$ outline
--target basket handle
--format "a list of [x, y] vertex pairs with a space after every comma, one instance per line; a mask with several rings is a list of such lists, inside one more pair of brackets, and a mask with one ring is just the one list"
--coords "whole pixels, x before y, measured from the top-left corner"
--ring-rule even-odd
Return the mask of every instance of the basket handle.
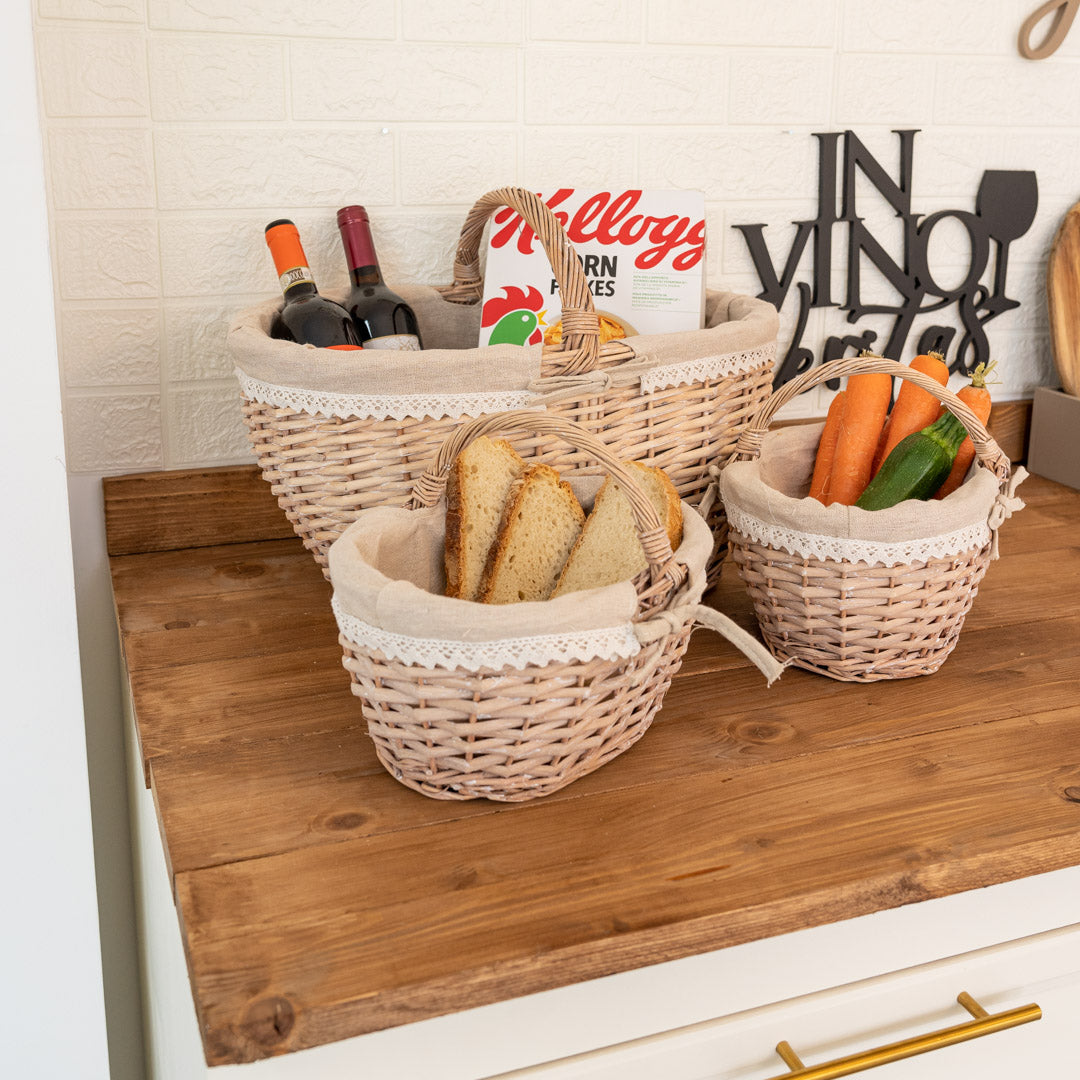
[[866, 355], [836, 359], [815, 367], [783, 385], [771, 395], [741, 433], [736, 449], [736, 458], [753, 459], [758, 457], [771, 420], [784, 405], [802, 392], [827, 380], [861, 373], [884, 373], [912, 382], [930, 393], [960, 420], [972, 441], [978, 461], [993, 473], [1003, 485], [1009, 479], [1011, 470], [1010, 461], [973, 411], [954, 393], [929, 376], [897, 361], [874, 355]]
[[563, 335], [560, 344], [544, 345], [543, 354], [544, 361], [556, 364], [559, 374], [577, 374], [590, 371], [596, 366], [599, 356], [599, 320], [581, 262], [563, 227], [549, 207], [534, 193], [523, 188], [507, 187], [491, 191], [480, 198], [469, 212], [461, 231], [455, 259], [453, 284], [444, 291], [474, 290], [478, 298], [482, 293], [482, 279], [479, 267], [479, 248], [484, 229], [490, 216], [503, 206], [512, 208], [536, 234], [544, 249], [559, 287], [562, 304]]
[[664, 595], [685, 578], [686, 568], [675, 562], [667, 534], [651, 501], [642, 490], [632, 473], [605, 444], [576, 423], [551, 414], [530, 410], [515, 410], [479, 417], [457, 427], [441, 446], [435, 459], [415, 483], [409, 505], [412, 509], [432, 506], [443, 496], [453, 461], [472, 442], [481, 436], [517, 429], [540, 435], [553, 435], [595, 458], [620, 485], [628, 498], [650, 572], [649, 596], [657, 595], [656, 585], [663, 583], [660, 593]]

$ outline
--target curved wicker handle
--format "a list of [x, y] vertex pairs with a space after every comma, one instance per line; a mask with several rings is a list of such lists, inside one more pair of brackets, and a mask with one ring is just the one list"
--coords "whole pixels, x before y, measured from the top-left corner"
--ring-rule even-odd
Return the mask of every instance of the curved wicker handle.
[[559, 374], [575, 374], [592, 370], [599, 357], [599, 321], [581, 262], [560, 223], [547, 205], [535, 194], [523, 188], [508, 187], [495, 190], [481, 197], [469, 212], [461, 232], [454, 265], [454, 280], [450, 290], [475, 289], [482, 294], [482, 280], [479, 269], [479, 246], [488, 217], [505, 205], [519, 213], [541, 242], [560, 290], [563, 328], [561, 344], [544, 346], [544, 360], [557, 361]]
[[770, 396], [740, 435], [736, 450], [738, 457], [756, 458], [760, 453], [763, 438], [773, 417], [789, 401], [805, 390], [829, 379], [864, 373], [884, 373], [912, 382], [930, 393], [960, 420], [970, 437], [979, 462], [1003, 482], [1009, 478], [1011, 469], [1010, 461], [973, 411], [954, 393], [929, 376], [897, 361], [870, 355], [837, 359], [813, 368], [782, 386]]
[[517, 429], [540, 435], [554, 435], [597, 459], [620, 485], [628, 498], [650, 571], [650, 579], [654, 584], [665, 574], [674, 586], [685, 576], [685, 569], [673, 562], [673, 554], [666, 531], [651, 500], [644, 493], [632, 473], [605, 444], [577, 424], [554, 415], [528, 410], [515, 410], [480, 417], [458, 427], [442, 445], [434, 461], [416, 481], [409, 504], [410, 508], [434, 506], [444, 492], [452, 463], [465, 447], [481, 436]]

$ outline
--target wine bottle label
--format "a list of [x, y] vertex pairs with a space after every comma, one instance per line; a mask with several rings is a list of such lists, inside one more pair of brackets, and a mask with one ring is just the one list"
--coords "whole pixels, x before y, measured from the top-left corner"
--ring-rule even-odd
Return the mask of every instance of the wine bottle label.
[[371, 338], [363, 342], [363, 349], [383, 349], [405, 351], [420, 351], [420, 344], [418, 338], [411, 334], [399, 334]]
[[291, 287], [301, 282], [314, 283], [314, 278], [312, 272], [309, 267], [303, 265], [292, 267], [281, 274], [279, 279], [283, 292], [288, 290]]

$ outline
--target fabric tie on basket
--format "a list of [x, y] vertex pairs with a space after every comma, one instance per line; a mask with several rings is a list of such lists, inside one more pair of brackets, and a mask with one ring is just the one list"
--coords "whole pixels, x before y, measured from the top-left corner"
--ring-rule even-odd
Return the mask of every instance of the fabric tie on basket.
[[1029, 474], [1023, 466], [1015, 466], [1013, 471], [1003, 490], [999, 491], [989, 515], [988, 523], [993, 535], [991, 554], [992, 559], [998, 558], [998, 528], [1014, 513], [1024, 508], [1025, 502], [1016, 495], [1016, 489]]
[[774, 657], [760, 641], [722, 612], [698, 603], [682, 602], [654, 615], [646, 621], [635, 624], [634, 633], [640, 643], [646, 644], [667, 634], [678, 632], [689, 621], [718, 633], [747, 657], [766, 677], [770, 687], [789, 665], [790, 661], [781, 661]]

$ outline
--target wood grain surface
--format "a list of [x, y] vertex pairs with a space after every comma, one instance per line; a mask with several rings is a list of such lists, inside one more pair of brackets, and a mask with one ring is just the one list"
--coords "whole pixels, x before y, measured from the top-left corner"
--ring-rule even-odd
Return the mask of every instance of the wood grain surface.
[[1047, 266], [1047, 298], [1053, 359], [1065, 391], [1074, 396], [1080, 395], [1080, 201], [1070, 208], [1063, 219], [1053, 240]]
[[[547, 799], [519, 805], [432, 801], [403, 787], [379, 766], [342, 666], [326, 581], [297, 539], [281, 539], [115, 556], [111, 561], [118, 616], [146, 772], [156, 799], [207, 1058], [211, 1064], [248, 1061], [632, 968], [1080, 863], [1080, 544], [1080, 493], [1033, 477], [1020, 490], [1029, 506], [1001, 529], [1001, 559], [991, 566], [954, 653], [934, 676], [889, 683], [845, 684], [793, 669], [772, 686], [719, 636], [698, 629], [662, 710], [642, 742], [603, 768]], [[751, 627], [751, 609], [731, 566], [708, 600]]]

